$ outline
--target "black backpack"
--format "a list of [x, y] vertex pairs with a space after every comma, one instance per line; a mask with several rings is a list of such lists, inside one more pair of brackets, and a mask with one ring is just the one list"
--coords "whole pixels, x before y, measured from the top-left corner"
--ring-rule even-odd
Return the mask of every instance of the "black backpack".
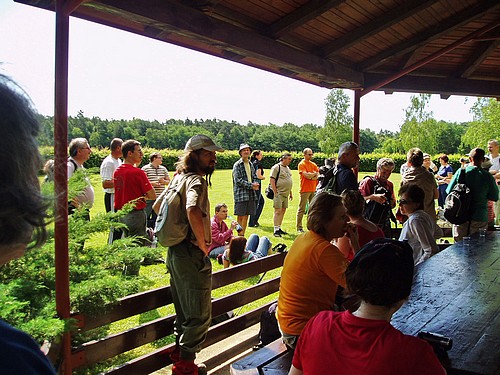
[[318, 181], [318, 185], [316, 190], [316, 194], [317, 194], [324, 191], [336, 193], [336, 180], [338, 171], [336, 166], [331, 167], [327, 172], [322, 175], [319, 176]]
[[386, 198], [386, 203], [381, 204], [373, 200], [371, 200], [365, 205], [364, 216], [366, 219], [380, 226], [384, 226], [391, 214], [391, 199], [392, 199], [390, 191], [381, 185], [376, 178], [370, 176], [366, 176], [365, 179], [368, 178], [372, 180], [373, 184], [373, 194], [384, 194]]
[[277, 302], [271, 304], [269, 308], [261, 313], [260, 325], [259, 338], [259, 344], [254, 347], [254, 350], [258, 350], [258, 349], [263, 347], [281, 337], [281, 334], [278, 327], [278, 323], [276, 318], [276, 314]]
[[459, 181], [445, 199], [444, 210], [444, 216], [450, 223], [458, 225], [462, 224], [470, 220], [472, 193], [465, 183], [465, 169], [460, 171]]

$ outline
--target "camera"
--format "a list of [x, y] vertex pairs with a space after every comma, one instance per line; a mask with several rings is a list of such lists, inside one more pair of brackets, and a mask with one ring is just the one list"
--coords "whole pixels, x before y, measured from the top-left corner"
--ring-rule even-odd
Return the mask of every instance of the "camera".
[[434, 347], [440, 348], [446, 351], [449, 351], [452, 347], [453, 343], [452, 339], [436, 333], [422, 331], [418, 333], [417, 337], [421, 338], [429, 343]]

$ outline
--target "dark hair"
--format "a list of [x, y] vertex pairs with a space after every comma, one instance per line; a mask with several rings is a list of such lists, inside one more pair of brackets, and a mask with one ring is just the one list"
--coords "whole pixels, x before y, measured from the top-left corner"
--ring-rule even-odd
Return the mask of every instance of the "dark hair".
[[17, 84], [4, 75], [0, 75], [0, 126], [2, 133], [0, 140], [0, 149], [4, 157], [0, 168], [2, 179], [2, 183], [0, 187], [0, 200], [2, 204], [2, 210], [0, 210], [0, 245], [7, 246], [19, 243], [28, 243], [33, 235], [34, 243], [32, 247], [41, 245], [46, 240], [47, 234], [46, 229], [48, 200], [40, 194], [40, 186], [37, 175], [42, 165], [42, 161], [36, 140], [40, 127], [36, 113], [28, 97]]
[[414, 267], [413, 252], [411, 248], [407, 243], [385, 238], [381, 238], [372, 241], [367, 244], [357, 253], [345, 272], [347, 287], [349, 291], [357, 295], [364, 301], [373, 305], [390, 307], [402, 300], [407, 298], [410, 294], [413, 280]]
[[470, 157], [472, 158], [474, 165], [480, 166], [483, 162], [485, 157], [485, 152], [483, 149], [479, 148], [474, 148], [470, 153]]
[[251, 157], [251, 161], [252, 161], [256, 160], [257, 154], [258, 156], [261, 152], [261, 150], [254, 150]]
[[312, 231], [322, 236], [326, 236], [326, 230], [325, 225], [329, 223], [334, 216], [338, 207], [342, 206], [342, 200], [341, 196], [327, 192], [321, 192], [313, 198], [309, 206], [307, 221], [307, 228]]
[[[203, 150], [203, 149], [192, 151], [186, 151], [183, 155], [179, 157], [179, 160], [175, 163], [176, 171], [179, 173], [196, 173], [198, 170], [198, 163], [199, 165], [198, 156]], [[211, 177], [212, 173], [207, 173], [205, 174], [208, 185], [211, 186]], [[193, 156], [196, 155], [196, 157]]]
[[220, 211], [220, 209], [224, 207], [227, 208], [227, 205], [224, 203], [220, 203], [215, 206], [215, 211], [216, 213]]
[[342, 196], [343, 204], [345, 207], [349, 216], [358, 217], [362, 216], [365, 204], [365, 200], [359, 190], [344, 190], [341, 195]]
[[441, 159], [446, 163], [448, 163], [449, 159], [447, 155], [445, 154], [442, 155], [438, 158]]
[[150, 162], [154, 161], [156, 158], [161, 157], [161, 154], [159, 152], [155, 152], [151, 154], [150, 157]]
[[246, 238], [241, 236], [237, 236], [232, 238], [229, 245], [229, 260], [231, 264], [235, 265], [241, 262], [244, 253], [246, 248], [247, 239]]
[[410, 162], [412, 167], [419, 167], [423, 165], [423, 152], [418, 148], [413, 148], [408, 151], [407, 156], [407, 161]]
[[399, 196], [401, 196], [405, 193], [412, 202], [418, 203], [418, 205], [417, 209], [420, 210], [424, 209], [425, 192], [417, 185], [415, 184], [404, 184], [406, 185], [402, 185], [399, 191]]
[[128, 154], [128, 152], [134, 152], [136, 146], [140, 146], [142, 144], [141, 143], [135, 140], [131, 139], [124, 142], [123, 141], [122, 148], [122, 153], [124, 158], [127, 158]]

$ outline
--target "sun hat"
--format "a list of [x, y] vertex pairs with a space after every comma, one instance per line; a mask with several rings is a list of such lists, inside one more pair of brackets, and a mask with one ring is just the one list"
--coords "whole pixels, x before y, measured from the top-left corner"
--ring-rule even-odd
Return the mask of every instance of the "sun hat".
[[252, 148], [247, 144], [245, 143], [241, 143], [239, 147], [239, 153], [241, 156], [241, 151], [246, 148], [249, 148], [250, 150], [250, 152], [252, 152]]
[[209, 151], [224, 151], [224, 149], [216, 144], [206, 135], [199, 134], [190, 138], [187, 142], [184, 150], [187, 152], [192, 151], [196, 151], [202, 149]]

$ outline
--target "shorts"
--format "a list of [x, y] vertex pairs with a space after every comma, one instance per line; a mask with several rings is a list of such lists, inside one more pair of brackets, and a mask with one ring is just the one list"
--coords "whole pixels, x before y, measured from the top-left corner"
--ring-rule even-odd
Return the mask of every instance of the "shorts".
[[234, 214], [234, 215], [239, 216], [255, 215], [256, 211], [256, 201], [254, 200], [248, 200], [250, 201], [237, 202], [235, 203]]
[[273, 200], [273, 208], [278, 209], [284, 209], [288, 208], [288, 195], [286, 195], [276, 194]]

